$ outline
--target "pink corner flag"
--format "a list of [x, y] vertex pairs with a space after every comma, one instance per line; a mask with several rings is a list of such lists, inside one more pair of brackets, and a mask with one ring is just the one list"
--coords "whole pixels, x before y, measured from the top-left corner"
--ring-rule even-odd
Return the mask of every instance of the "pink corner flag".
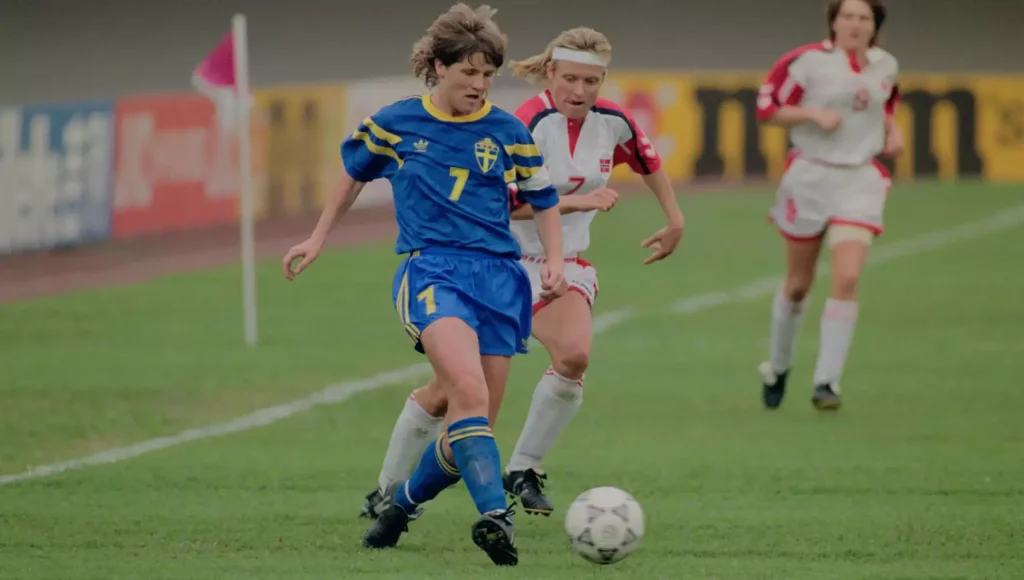
[[248, 109], [252, 105], [250, 95], [243, 95], [240, 100], [236, 92], [235, 46], [233, 34], [229, 32], [215, 48], [197, 65], [193, 73], [192, 82], [196, 89], [214, 102], [221, 128], [226, 131], [230, 131], [235, 127], [236, 107], [240, 105]]
[[203, 92], [228, 89], [234, 89], [235, 83], [235, 60], [233, 35], [229, 32], [224, 38], [205, 59], [198, 64], [194, 72], [193, 80], [199, 90]]

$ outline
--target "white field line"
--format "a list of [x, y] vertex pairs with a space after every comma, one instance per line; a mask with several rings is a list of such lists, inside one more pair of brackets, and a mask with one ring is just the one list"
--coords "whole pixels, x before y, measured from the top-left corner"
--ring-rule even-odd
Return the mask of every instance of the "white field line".
[[[887, 263], [901, 258], [910, 257], [965, 241], [989, 235], [1021, 225], [1024, 221], [1024, 203], [1001, 211], [987, 218], [901, 241], [877, 246], [870, 251], [869, 264], [874, 265]], [[690, 314], [706, 310], [716, 306], [756, 299], [774, 293], [782, 282], [782, 277], [774, 276], [760, 279], [740, 287], [725, 291], [705, 293], [677, 301], [672, 307], [672, 311], [678, 314]], [[817, 278], [828, 276], [829, 270], [827, 265], [818, 269]]]
[[[151, 439], [127, 446], [119, 447], [74, 459], [37, 466], [20, 473], [0, 476], [0, 486], [45, 477], [83, 468], [120, 462], [152, 452], [199, 440], [240, 432], [272, 424], [323, 405], [342, 403], [360, 393], [404, 383], [427, 375], [430, 371], [429, 363], [419, 363], [359, 380], [334, 384], [310, 396], [277, 406], [265, 408], [230, 420], [184, 431], [174, 435]], [[878, 247], [873, 250], [871, 264], [877, 264], [915, 255], [1015, 227], [1024, 222], [1024, 205], [1019, 205], [982, 220]], [[671, 309], [678, 314], [697, 313], [717, 306], [756, 298], [773, 293], [781, 278], [771, 276], [729, 291], [707, 293], [680, 300]], [[595, 317], [593, 328], [595, 333], [603, 333], [635, 316], [632, 308], [603, 313]]]

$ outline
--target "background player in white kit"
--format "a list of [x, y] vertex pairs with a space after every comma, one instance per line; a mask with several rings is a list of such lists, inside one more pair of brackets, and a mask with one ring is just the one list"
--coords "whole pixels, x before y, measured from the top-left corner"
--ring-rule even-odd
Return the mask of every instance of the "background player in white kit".
[[[579, 255], [589, 247], [589, 226], [597, 211], [610, 211], [617, 199], [617, 192], [606, 188], [613, 166], [624, 162], [640, 175], [659, 200], [668, 222], [641, 245], [654, 251], [643, 263], [647, 264], [666, 258], [675, 250], [683, 232], [684, 219], [668, 176], [660, 169], [661, 161], [650, 142], [626, 112], [610, 101], [598, 98], [612, 51], [606, 36], [586, 27], [562, 32], [541, 54], [512, 65], [514, 74], [535, 83], [547, 82], [547, 89], [521, 106], [515, 114], [528, 126], [547, 163], [551, 179], [560, 192], [565, 259], [565, 276], [571, 291], [549, 303], [541, 300], [539, 273], [545, 260], [529, 206], [520, 203], [512, 190], [512, 230], [523, 250], [522, 263], [530, 273], [534, 291], [533, 335], [545, 346], [551, 358], [551, 365], [536, 387], [526, 422], [506, 469], [505, 489], [520, 498], [527, 513], [549, 515], [554, 508], [541, 489], [545, 476], [539, 465], [582, 402], [583, 377], [588, 365], [592, 339], [591, 308], [598, 291], [597, 271]], [[447, 403], [435, 379], [412, 393], [396, 423], [379, 478], [378, 489], [368, 495], [362, 515], [374, 518], [389, 485], [409, 477], [426, 445], [439, 435]]]
[[878, 154], [897, 155], [903, 150], [902, 136], [892, 117], [899, 95], [897, 86], [898, 64], [892, 55], [875, 44], [887, 12], [880, 0], [833, 0], [828, 4], [829, 41], [801, 47], [783, 56], [771, 70], [758, 98], [758, 119], [788, 128], [794, 147], [769, 216], [786, 240], [786, 274], [784, 283], [775, 296], [771, 321], [770, 360], [761, 364], [763, 403], [770, 408], [778, 407], [783, 399], [807, 296], [815, 276], [816, 263], [824, 240], [831, 251], [831, 289], [821, 320], [821, 334], [812, 399], [814, 406], [825, 411], [840, 407], [839, 382], [848, 353], [858, 313], [857, 286], [872, 240], [883, 231], [883, 211], [891, 182], [888, 170], [876, 159]]

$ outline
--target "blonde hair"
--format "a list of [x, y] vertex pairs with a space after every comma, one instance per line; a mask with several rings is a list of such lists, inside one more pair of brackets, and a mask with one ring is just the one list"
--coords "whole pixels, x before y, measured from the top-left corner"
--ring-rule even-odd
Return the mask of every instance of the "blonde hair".
[[549, 43], [544, 52], [524, 60], [510, 63], [514, 76], [523, 78], [532, 83], [544, 82], [547, 78], [547, 66], [552, 63], [552, 54], [555, 48], [561, 48], [589, 52], [602, 57], [606, 62], [610, 62], [612, 50], [610, 43], [605, 35], [593, 29], [585, 27], [578, 27], [561, 32], [554, 40]]
[[450, 66], [475, 54], [481, 54], [487, 62], [500, 69], [503, 64], [507, 47], [507, 38], [500, 30], [492, 18], [497, 11], [486, 4], [474, 9], [463, 3], [458, 3], [436, 19], [427, 30], [425, 35], [414, 44], [410, 59], [415, 77], [423, 79], [427, 87], [435, 87], [439, 81], [434, 63], [440, 61], [443, 66]]

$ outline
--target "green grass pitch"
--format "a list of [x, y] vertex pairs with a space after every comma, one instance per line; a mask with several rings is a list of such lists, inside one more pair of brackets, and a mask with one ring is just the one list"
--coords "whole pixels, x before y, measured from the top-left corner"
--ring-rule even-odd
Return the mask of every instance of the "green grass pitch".
[[[1018, 225], [910, 249], [865, 270], [860, 320], [844, 382], [845, 407], [837, 414], [819, 415], [808, 403], [824, 284], [817, 287], [802, 333], [788, 400], [776, 413], [761, 409], [756, 365], [766, 356], [770, 294], [763, 292], [674, 314], [670, 307], [679, 299], [735, 289], [781, 272], [781, 241], [764, 219], [771, 193], [746, 191], [681, 197], [689, 223], [681, 250], [667, 262], [645, 267], [640, 242], [662, 223], [651, 197], [632, 197], [595, 221], [591, 259], [602, 277], [596, 315], [630, 309], [632, 316], [597, 337], [582, 410], [546, 462], [557, 511], [552, 518], [516, 517], [521, 563], [515, 570], [496, 569], [468, 538], [475, 511], [462, 485], [441, 495], [393, 552], [369, 554], [358, 546], [367, 523], [356, 518], [364, 494], [372, 489], [395, 417], [417, 379], [406, 380], [258, 428], [182, 444], [128, 460], [0, 486], [0, 579], [398, 579], [570, 578], [791, 580], [1024, 579], [1024, 226]], [[390, 305], [390, 281], [398, 259], [388, 244], [333, 250], [293, 284], [284, 282], [275, 259], [260, 265], [261, 344], [253, 350], [242, 345], [238, 267], [0, 306], [0, 475], [216, 423], [310, 395], [328, 385], [424, 361], [411, 349]], [[1024, 205], [1020, 187], [962, 183], [900, 185], [889, 199], [887, 231], [876, 250], [954, 228]], [[615, 485], [633, 492], [647, 513], [647, 536], [637, 553], [613, 567], [594, 567], [571, 552], [561, 526], [565, 506], [578, 492], [597, 485]], [[543, 349], [514, 360], [508, 397], [495, 431], [504, 457], [512, 450], [537, 379], [547, 363]]]

